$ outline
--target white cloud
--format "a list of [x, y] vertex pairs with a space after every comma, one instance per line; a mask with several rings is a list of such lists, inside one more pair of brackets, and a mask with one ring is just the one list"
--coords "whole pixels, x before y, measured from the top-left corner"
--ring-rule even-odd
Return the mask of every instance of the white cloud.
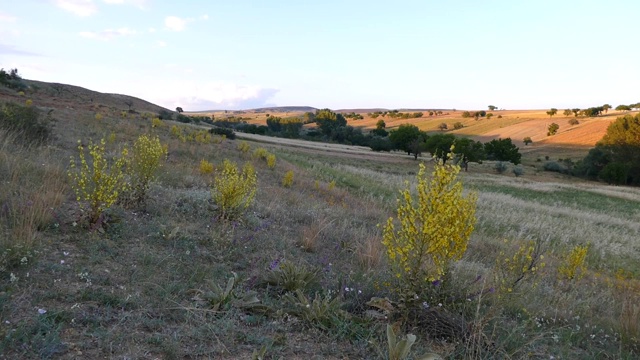
[[[167, 94], [167, 88], [163, 88], [163, 94], [150, 99], [171, 108], [178, 106], [191, 110], [237, 109], [245, 109], [256, 108], [274, 105], [266, 103], [280, 90], [271, 88], [267, 88], [256, 85], [245, 85], [223, 82], [211, 82], [203, 84], [187, 83], [181, 83], [180, 86], [172, 87], [176, 94]], [[191, 69], [185, 69], [186, 73]]]
[[97, 39], [107, 41], [119, 37], [134, 35], [137, 33], [136, 31], [128, 28], [120, 28], [118, 29], [108, 29], [98, 32], [89, 32], [87, 31], [78, 33], [82, 37], [92, 39]]
[[209, 19], [209, 16], [207, 14], [203, 14], [205, 15], [200, 16], [200, 20], [204, 20], [205, 21]]
[[64, 10], [72, 13], [78, 16], [85, 17], [89, 16], [97, 12], [97, 7], [92, 0], [55, 0], [55, 5]]
[[148, 32], [151, 33], [155, 33], [157, 30], [154, 28], [152, 27], [148, 29]]
[[157, 41], [156, 42], [156, 46], [159, 47], [166, 47], [167, 45], [168, 44], [164, 41], [159, 40]]
[[116, 5], [129, 4], [133, 5], [141, 9], [145, 9], [146, 8], [149, 1], [147, 0], [103, 0], [104, 3], [112, 5]]
[[177, 32], [182, 31], [186, 28], [186, 24], [192, 21], [192, 19], [185, 19], [174, 16], [167, 16], [165, 19], [165, 26], [171, 30]]
[[0, 22], [8, 22], [13, 23], [17, 21], [17, 18], [13, 16], [0, 12]]

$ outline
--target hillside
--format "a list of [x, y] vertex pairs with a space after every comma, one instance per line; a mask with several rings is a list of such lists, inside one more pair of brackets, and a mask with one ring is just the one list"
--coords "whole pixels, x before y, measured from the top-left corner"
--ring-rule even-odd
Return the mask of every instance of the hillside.
[[25, 98], [29, 98], [40, 107], [45, 107], [57, 109], [79, 109], [104, 113], [106, 112], [115, 113], [122, 111], [131, 111], [139, 113], [149, 112], [154, 113], [158, 113], [163, 110], [169, 110], [152, 103], [132, 96], [117, 94], [102, 93], [77, 86], [65, 84], [44, 82], [24, 79], [25, 82], [31, 89], [23, 96], [12, 90], [5, 88], [0, 94], [0, 100], [22, 102]]

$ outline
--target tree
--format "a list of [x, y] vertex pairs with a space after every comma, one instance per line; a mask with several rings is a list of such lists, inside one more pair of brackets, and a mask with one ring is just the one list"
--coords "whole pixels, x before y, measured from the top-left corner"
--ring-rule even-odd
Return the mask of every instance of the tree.
[[317, 110], [315, 116], [315, 121], [319, 128], [322, 133], [327, 136], [330, 136], [337, 128], [346, 126], [347, 122], [343, 115], [332, 111], [329, 109], [324, 109], [320, 110]]
[[386, 130], [386, 124], [384, 120], [380, 119], [376, 124], [376, 129], [375, 129], [370, 132], [374, 135], [382, 137], [386, 137], [388, 134], [388, 132]]
[[464, 111], [461, 116], [464, 118], [469, 118], [471, 117], [471, 113], [468, 111]]
[[576, 117], [577, 117], [581, 109], [579, 108], [574, 108], [570, 110], [574, 113], [575, 118]]
[[278, 132], [282, 131], [282, 118], [278, 117], [271, 116], [267, 118], [266, 123], [269, 130], [273, 132]]
[[524, 144], [527, 145], [531, 144], [533, 142], [531, 138], [532, 137], [525, 137], [523, 140]]
[[605, 103], [602, 107], [602, 108], [606, 114], [607, 113], [609, 112], [607, 111], [613, 107], [611, 105], [607, 103], [606, 105]]
[[492, 113], [487, 113], [486, 116], [487, 119], [489, 119], [495, 115]]
[[497, 110], [497, 107], [493, 105], [489, 105], [488, 108], [490, 111], [494, 111]]
[[402, 124], [396, 129], [391, 130], [389, 134], [389, 138], [394, 148], [400, 150], [407, 152], [409, 156], [412, 151], [410, 145], [412, 141], [421, 137], [426, 139], [426, 134], [419, 130], [417, 126], [410, 124]]
[[183, 112], [183, 109], [180, 107], [176, 107], [176, 112], [181, 113]]
[[604, 111], [604, 108], [602, 107], [591, 107], [589, 108], [582, 111], [582, 112], [585, 116], [590, 117], [595, 117], [601, 114], [602, 111]]
[[614, 109], [617, 111], [631, 111], [631, 107], [627, 105], [619, 105]]
[[443, 130], [441, 131], [447, 130], [448, 127], [446, 123], [442, 123], [438, 125], [438, 129]]
[[425, 142], [424, 149], [440, 160], [444, 163], [447, 161], [449, 152], [451, 151], [451, 147], [454, 143], [456, 139], [455, 135], [449, 134], [436, 134], [429, 137]]
[[556, 134], [559, 129], [559, 125], [555, 123], [553, 123], [548, 126], [548, 131], [547, 136], [551, 136]]
[[129, 109], [127, 110], [131, 111], [133, 109], [131, 109], [133, 105], [133, 101], [129, 99], [124, 101], [125, 105], [127, 105]]
[[555, 108], [551, 108], [550, 110], [545, 113], [550, 116], [550, 118], [557, 114], [557, 111], [559, 111]]
[[565, 117], [566, 116], [567, 117], [571, 115], [572, 114], [572, 110], [570, 109], [565, 109], [563, 113]]
[[474, 141], [468, 138], [463, 138], [456, 139], [454, 144], [455, 148], [456, 161], [460, 163], [462, 168], [463, 168], [467, 171], [469, 162], [480, 162], [486, 159], [486, 155], [485, 151], [484, 146], [480, 141]]
[[521, 159], [521, 155], [519, 152], [519, 148], [515, 146], [510, 138], [503, 139], [499, 138], [490, 141], [484, 144], [484, 148], [486, 153], [487, 158], [491, 160], [504, 161], [509, 161], [516, 165], [520, 163]]

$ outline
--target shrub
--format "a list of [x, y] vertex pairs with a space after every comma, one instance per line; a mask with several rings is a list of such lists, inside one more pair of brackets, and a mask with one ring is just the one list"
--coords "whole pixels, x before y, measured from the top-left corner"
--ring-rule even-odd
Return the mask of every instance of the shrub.
[[202, 159], [199, 166], [199, 170], [201, 174], [208, 174], [212, 173], [214, 169], [214, 165], [210, 162], [204, 159]]
[[575, 119], [577, 118], [573, 118], [568, 121], [569, 125], [577, 125], [579, 124], [579, 120]]
[[583, 276], [586, 271], [585, 261], [588, 250], [588, 245], [583, 246], [577, 245], [565, 256], [561, 265], [558, 269], [559, 275], [569, 280], [579, 280]]
[[522, 176], [524, 173], [523, 167], [517, 166], [513, 168], [513, 172], [516, 177]]
[[508, 294], [513, 292], [517, 286], [521, 284], [523, 280], [535, 276], [539, 270], [545, 267], [543, 252], [540, 241], [529, 241], [521, 244], [516, 252], [511, 256], [505, 255], [504, 251], [501, 251], [496, 261], [496, 266], [499, 290], [501, 294]]
[[254, 199], [257, 187], [257, 179], [255, 170], [250, 163], [246, 163], [243, 168], [242, 172], [239, 171], [237, 165], [225, 159], [218, 173], [215, 174], [214, 181], [214, 185], [211, 190], [212, 198], [219, 208], [221, 217], [227, 219], [238, 216], [251, 205]]
[[250, 146], [246, 141], [242, 141], [238, 143], [237, 148], [240, 151], [244, 154], [247, 154], [250, 150], [251, 147]]
[[413, 301], [415, 295], [421, 292], [426, 282], [439, 279], [448, 272], [450, 263], [461, 258], [466, 251], [468, 242], [476, 221], [475, 214], [477, 194], [472, 193], [463, 198], [463, 185], [456, 179], [461, 169], [456, 165], [445, 165], [441, 160], [437, 160], [430, 181], [426, 176], [426, 167], [420, 163], [417, 178], [416, 198], [412, 195], [411, 186], [407, 183], [401, 194], [397, 210], [398, 230], [393, 218], [389, 218], [383, 230], [383, 243], [387, 249], [387, 253], [393, 265], [395, 274], [399, 281], [399, 292], [404, 301]]
[[132, 150], [132, 157], [127, 170], [128, 174], [131, 178], [131, 199], [136, 203], [140, 203], [144, 201], [149, 186], [161, 164], [163, 157], [167, 155], [168, 151], [161, 143], [158, 137], [150, 137], [146, 135], [141, 135], [134, 143]]
[[43, 117], [40, 111], [35, 106], [22, 106], [11, 102], [3, 105], [0, 111], [0, 127], [7, 130], [12, 133], [16, 134], [20, 139], [24, 139], [28, 143], [42, 144], [48, 140], [51, 133], [51, 125], [53, 121], [49, 113]]
[[454, 129], [462, 129], [464, 126], [462, 122], [458, 122], [454, 123]]
[[568, 169], [559, 163], [554, 161], [548, 161], [543, 165], [543, 169], [546, 171], [562, 173], [567, 173]]
[[559, 125], [555, 123], [553, 123], [548, 126], [548, 131], [547, 136], [551, 136], [556, 134], [559, 129]]
[[448, 129], [448, 127], [446, 123], [442, 123], [438, 125], [438, 129], [443, 130], [443, 131]]
[[160, 111], [158, 115], [158, 118], [162, 120], [172, 120], [173, 118], [173, 113], [167, 110], [164, 110], [164, 109]]
[[88, 210], [88, 215], [90, 224], [96, 224], [100, 219], [104, 211], [110, 208], [117, 200], [121, 191], [126, 191], [128, 186], [125, 180], [125, 175], [124, 171], [127, 163], [126, 157], [128, 153], [127, 147], [123, 149], [120, 157], [115, 159], [110, 163], [105, 157], [105, 141], [103, 138], [99, 144], [90, 143], [88, 147], [91, 159], [91, 163], [88, 162], [85, 155], [85, 147], [79, 142], [78, 148], [80, 163], [77, 163], [73, 156], [70, 161], [70, 168], [68, 175], [71, 181], [71, 185], [76, 195], [76, 199], [84, 210]]
[[276, 156], [273, 154], [268, 154], [266, 158], [267, 166], [271, 169], [273, 169], [275, 167], [276, 163]]
[[151, 120], [151, 124], [152, 128], [154, 128], [159, 127], [159, 128], [164, 126], [164, 122], [159, 118], [152, 118]]
[[494, 169], [497, 173], [501, 174], [505, 172], [508, 168], [508, 164], [507, 162], [499, 161], [494, 164]]
[[471, 113], [469, 111], [465, 111], [462, 113], [462, 117], [465, 118], [469, 118], [471, 117]]
[[234, 140], [236, 137], [235, 133], [233, 129], [218, 127], [214, 127], [209, 130], [210, 134], [223, 135], [230, 140]]
[[502, 117], [502, 115], [498, 115], [497, 118], [501, 119]]
[[294, 174], [293, 170], [290, 170], [285, 173], [285, 174], [282, 181], [282, 185], [285, 187], [291, 187], [293, 184], [294, 178]]
[[103, 119], [103, 115], [100, 113], [96, 113], [95, 115], [95, 119], [99, 121]]
[[528, 145], [534, 142], [532, 140], [531, 137], [525, 137], [523, 140], [523, 141], [525, 145]]

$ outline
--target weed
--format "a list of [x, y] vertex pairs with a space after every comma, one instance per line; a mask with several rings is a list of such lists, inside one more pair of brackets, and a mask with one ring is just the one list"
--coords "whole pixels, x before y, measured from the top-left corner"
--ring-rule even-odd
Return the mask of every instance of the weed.
[[558, 269], [558, 272], [560, 276], [569, 280], [579, 280], [585, 274], [586, 270], [585, 261], [588, 251], [589, 245], [581, 246], [582, 245], [577, 245], [565, 256], [562, 263]]
[[204, 175], [212, 173], [214, 170], [214, 165], [210, 162], [204, 159], [202, 159], [199, 165], [199, 172]]
[[250, 151], [251, 147], [246, 141], [242, 141], [238, 143], [237, 148], [242, 154], [246, 154]]
[[76, 199], [81, 206], [89, 211], [88, 217], [90, 225], [96, 224], [105, 210], [111, 207], [117, 200], [122, 191], [126, 191], [129, 187], [125, 181], [125, 175], [124, 171], [127, 164], [127, 158], [128, 150], [123, 148], [121, 156], [111, 163], [105, 158], [105, 142], [103, 138], [99, 144], [90, 143], [88, 147], [91, 160], [91, 166], [85, 157], [85, 148], [79, 140], [78, 147], [80, 161], [77, 165], [75, 158], [72, 157], [70, 161], [70, 168], [68, 175], [72, 183], [72, 188], [76, 194]]
[[282, 180], [282, 186], [285, 187], [290, 187], [293, 185], [294, 179], [294, 174], [293, 170], [290, 170], [286, 172]]
[[168, 152], [166, 148], [161, 144], [158, 137], [150, 137], [146, 135], [141, 135], [135, 142], [131, 151], [132, 156], [127, 168], [127, 172], [131, 179], [131, 183], [130, 187], [132, 199], [135, 203], [140, 203], [144, 202], [149, 186], [162, 162], [162, 158], [166, 156]]
[[308, 290], [317, 285], [318, 275], [318, 270], [313, 270], [301, 265], [297, 265], [290, 262], [284, 262], [280, 264], [276, 264], [277, 267], [268, 272], [264, 280], [268, 284], [277, 287], [287, 292], [292, 292], [300, 290], [304, 291]]
[[220, 169], [215, 175], [212, 189], [211, 190], [213, 200], [219, 207], [221, 217], [228, 219], [238, 216], [252, 204], [257, 188], [257, 179], [255, 171], [253, 167], [250, 163], [246, 163], [243, 168], [242, 172], [238, 171], [237, 165], [225, 159]]
[[439, 279], [447, 272], [450, 262], [460, 259], [467, 249], [467, 245], [475, 223], [475, 210], [477, 195], [473, 193], [463, 197], [463, 184], [456, 179], [461, 168], [456, 165], [445, 165], [441, 161], [437, 161], [430, 180], [426, 176], [426, 167], [420, 164], [417, 180], [417, 197], [413, 196], [408, 181], [400, 194], [402, 199], [398, 200], [397, 217], [400, 227], [397, 231], [393, 218], [389, 218], [383, 230], [383, 243], [387, 249], [387, 253], [394, 267], [394, 272], [400, 283], [399, 291], [404, 300], [412, 299], [423, 288], [425, 283]]

